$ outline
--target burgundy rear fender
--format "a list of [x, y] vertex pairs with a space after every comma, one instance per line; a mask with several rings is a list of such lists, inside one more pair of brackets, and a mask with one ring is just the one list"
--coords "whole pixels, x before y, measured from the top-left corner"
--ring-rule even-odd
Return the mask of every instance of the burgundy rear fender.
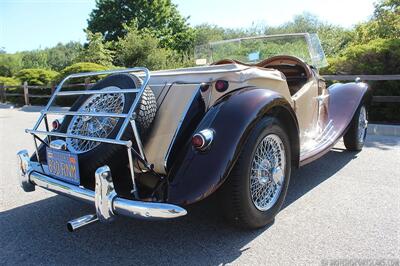
[[289, 103], [279, 94], [271, 90], [251, 87], [231, 92], [226, 95], [210, 108], [197, 128], [195, 133], [207, 128], [213, 129], [215, 133], [214, 138], [210, 147], [207, 151], [203, 152], [196, 151], [192, 146], [190, 142], [185, 145], [182, 150], [179, 157], [174, 164], [171, 169], [169, 177], [171, 181], [169, 186], [168, 197], [168, 202], [184, 205], [196, 202], [210, 195], [225, 181], [237, 159], [240, 152], [251, 130], [260, 119], [267, 115], [281, 115], [287, 118], [291, 128], [295, 130], [294, 136], [298, 137], [298, 129], [297, 120], [293, 111]]

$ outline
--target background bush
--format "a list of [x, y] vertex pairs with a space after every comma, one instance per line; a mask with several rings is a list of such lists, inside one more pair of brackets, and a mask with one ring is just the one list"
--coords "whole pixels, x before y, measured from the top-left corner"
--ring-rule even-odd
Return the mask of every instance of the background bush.
[[[88, 62], [79, 62], [81, 63], [76, 63], [61, 70], [59, 75], [56, 77], [57, 81], [61, 81], [64, 78], [71, 74], [77, 73], [92, 72], [103, 71], [111, 68], [99, 64]], [[80, 78], [82, 79], [77, 79], [71, 80], [72, 83], [83, 82], [84, 82], [84, 78]], [[97, 78], [93, 76], [92, 80], [97, 80]]]
[[11, 86], [16, 86], [21, 85], [21, 81], [17, 79], [8, 77], [4, 77], [0, 76], [0, 84]]
[[[77, 42], [59, 43], [54, 47], [8, 54], [0, 47], [0, 76], [28, 81], [31, 85], [58, 82], [64, 77], [72, 73], [98, 71], [118, 67], [127, 67], [142, 66], [153, 70], [193, 66], [194, 47], [216, 41], [248, 36], [273, 34], [306, 32], [318, 34], [331, 65], [320, 72], [326, 74], [399, 74], [400, 50], [399, 44], [400, 36], [400, 0], [377, 0], [374, 12], [368, 21], [361, 23], [350, 29], [346, 29], [326, 22], [314, 15], [307, 13], [297, 15], [290, 21], [281, 25], [272, 27], [267, 25], [257, 24], [249, 28], [234, 29], [205, 24], [191, 27], [170, 0], [96, 0], [96, 6], [89, 16], [88, 27], [85, 31], [87, 35], [87, 43], [83, 45]], [[370, 120], [400, 122], [400, 113], [396, 103], [374, 104], [370, 113]], [[374, 95], [400, 95], [400, 81], [370, 82]], [[47, 68], [61, 73], [57, 76]], [[72, 82], [83, 82], [83, 78]], [[11, 78], [6, 81], [11, 83]], [[95, 81], [98, 77], [91, 80]]]
[[[339, 57], [329, 60], [331, 65], [320, 72], [326, 74], [349, 74], [358, 75], [356, 74], [373, 75], [385, 74], [387, 75], [400, 73], [400, 39], [376, 39], [363, 44], [359, 44], [350, 46], [343, 51]], [[371, 107], [369, 120], [374, 121], [383, 121], [400, 122], [400, 109], [396, 103], [376, 103]], [[368, 82], [372, 90], [373, 95], [378, 96], [400, 96], [400, 81], [377, 81], [375, 82]]]
[[59, 73], [55, 71], [44, 69], [24, 69], [19, 71], [18, 71], [15, 76], [17, 78], [22, 82], [26, 82], [30, 85], [47, 85], [51, 83], [58, 75]]

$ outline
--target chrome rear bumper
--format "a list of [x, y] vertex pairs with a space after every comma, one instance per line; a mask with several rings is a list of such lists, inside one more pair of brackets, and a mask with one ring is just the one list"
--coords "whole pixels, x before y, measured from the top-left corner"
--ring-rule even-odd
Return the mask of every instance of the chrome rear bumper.
[[43, 173], [41, 166], [38, 163], [29, 161], [28, 151], [24, 150], [18, 153], [20, 184], [23, 189], [27, 192], [34, 191], [36, 186], [43, 188], [47, 190], [95, 205], [96, 209], [96, 218], [101, 221], [106, 222], [111, 221], [115, 215], [127, 216], [144, 219], [165, 219], [176, 218], [187, 214], [186, 210], [178, 206], [166, 203], [145, 202], [125, 199], [118, 196], [114, 189], [111, 172], [108, 166], [101, 167], [96, 171], [95, 178], [95, 191], [87, 189], [58, 180]]

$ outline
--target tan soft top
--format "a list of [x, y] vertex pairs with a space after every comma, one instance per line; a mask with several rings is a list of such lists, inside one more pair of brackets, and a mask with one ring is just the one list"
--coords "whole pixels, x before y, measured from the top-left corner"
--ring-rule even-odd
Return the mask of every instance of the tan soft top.
[[221, 79], [233, 82], [239, 82], [237, 83], [245, 82], [252, 79], [268, 79], [272, 80], [285, 81], [285, 77], [280, 71], [273, 69], [269, 69], [252, 66], [248, 66], [239, 64], [225, 64], [221, 65], [217, 65], [196, 67], [168, 70], [155, 71], [151, 72], [150, 84], [154, 83], [163, 82], [171, 83], [174, 82], [188, 82], [192, 83], [211, 82]]

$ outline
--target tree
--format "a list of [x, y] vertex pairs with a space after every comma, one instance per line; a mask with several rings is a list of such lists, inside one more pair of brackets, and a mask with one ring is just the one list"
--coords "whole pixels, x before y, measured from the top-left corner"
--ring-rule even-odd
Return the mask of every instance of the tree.
[[92, 11], [88, 20], [88, 30], [95, 32], [99, 32], [103, 34], [106, 41], [117, 41], [119, 36], [121, 38], [128, 34], [123, 25], [128, 24], [135, 19], [139, 30], [147, 28], [155, 32], [156, 37], [160, 39], [160, 45], [179, 51], [186, 51], [191, 48], [193, 37], [192, 29], [187, 24], [187, 18], [182, 17], [179, 13], [175, 5], [171, 3], [171, 0], [154, 0], [150, 1], [146, 0], [96, 0], [96, 8]]
[[310, 13], [305, 12], [301, 14], [294, 16], [293, 20], [276, 27], [267, 27], [265, 33], [268, 34], [296, 33], [317, 33], [321, 39], [321, 43], [327, 56], [335, 56], [339, 54], [342, 50], [346, 48], [351, 41], [353, 36], [351, 30], [347, 30], [341, 27], [330, 24], [323, 21], [317, 16]]
[[23, 69], [36, 68], [48, 68], [47, 60], [48, 58], [47, 53], [43, 50], [35, 50], [31, 51], [23, 52], [21, 53], [22, 57], [22, 67]]
[[140, 31], [135, 23], [131, 23], [130, 27], [125, 25], [125, 29], [127, 33], [123, 38], [120, 38], [116, 45], [116, 61], [118, 65], [129, 67], [143, 66], [153, 70], [162, 69], [167, 68], [168, 62], [168, 58], [172, 55], [171, 51], [166, 48], [159, 47], [159, 39], [155, 37], [151, 31], [145, 30]]
[[0, 76], [12, 77], [10, 76], [12, 76], [22, 68], [22, 57], [20, 53], [16, 53], [18, 54], [0, 54]]
[[197, 45], [202, 45], [207, 44], [210, 42], [222, 40], [225, 38], [225, 29], [216, 25], [204, 24], [200, 24], [202, 25], [195, 26], [194, 31], [195, 29], [194, 40], [194, 44]]
[[356, 26], [355, 33], [354, 43], [367, 43], [372, 40], [379, 38], [385, 38], [400, 39], [400, 0], [384, 0], [374, 5], [375, 9], [374, 14], [371, 20], [365, 23], [362, 23]]
[[103, 43], [103, 37], [101, 33], [93, 33], [89, 30], [85, 30], [87, 37], [88, 43], [86, 48], [85, 48], [77, 59], [82, 62], [89, 62], [99, 64], [105, 66], [112, 66], [113, 56], [113, 52], [108, 49], [107, 45]]
[[83, 45], [78, 42], [74, 42], [72, 41], [66, 44], [58, 43], [55, 47], [44, 49], [47, 54], [47, 64], [51, 69], [59, 71], [70, 65], [74, 63], [83, 50]]

